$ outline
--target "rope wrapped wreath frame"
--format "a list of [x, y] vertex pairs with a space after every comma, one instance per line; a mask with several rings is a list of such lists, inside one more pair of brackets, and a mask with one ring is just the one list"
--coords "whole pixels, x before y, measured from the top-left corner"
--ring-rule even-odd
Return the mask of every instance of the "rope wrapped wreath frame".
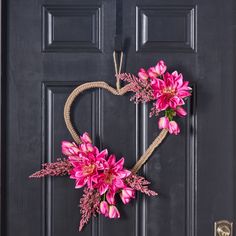
[[[109, 92], [114, 95], [118, 96], [122, 96], [131, 90], [129, 85], [125, 85], [124, 87], [120, 87], [120, 80], [118, 76], [116, 76], [116, 89], [112, 87], [105, 82], [104, 81], [88, 82], [81, 85], [80, 85], [73, 90], [67, 99], [64, 108], [64, 118], [66, 126], [72, 137], [77, 144], [81, 144], [82, 142], [74, 127], [73, 126], [71, 119], [71, 108], [75, 99], [76, 99], [85, 91], [98, 88], [107, 90]], [[138, 172], [140, 169], [146, 162], [152, 154], [156, 148], [160, 145], [167, 135], [168, 134], [168, 130], [167, 129], [163, 129], [150, 145], [143, 154], [138, 160], [132, 168], [131, 170], [134, 174]], [[114, 52], [113, 55], [115, 69], [116, 75], [120, 74], [121, 72], [122, 63], [123, 59], [123, 53], [122, 51], [120, 57], [119, 70], [117, 65], [116, 56], [116, 52]]]

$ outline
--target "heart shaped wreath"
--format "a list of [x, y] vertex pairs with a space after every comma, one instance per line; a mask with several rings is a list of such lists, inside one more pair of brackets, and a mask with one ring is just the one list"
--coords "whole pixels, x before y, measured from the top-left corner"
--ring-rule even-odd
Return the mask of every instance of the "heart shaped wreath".
[[[62, 152], [66, 157], [55, 162], [42, 164], [42, 169], [36, 172], [29, 177], [34, 178], [39, 178], [47, 176], [60, 176], [69, 175], [70, 178], [75, 180], [75, 188], [83, 188], [83, 195], [80, 200], [80, 205], [81, 219], [79, 228], [80, 232], [86, 223], [88, 223], [91, 217], [100, 214], [110, 218], [120, 218], [120, 214], [116, 206], [117, 195], [125, 205], [135, 198], [135, 192], [138, 191], [149, 196], [154, 196], [159, 195], [154, 191], [149, 189], [150, 182], [143, 177], [136, 174], [150, 156], [157, 146], [161, 143], [168, 133], [176, 135], [180, 133], [180, 128], [174, 119], [176, 116], [185, 117], [187, 114], [183, 107], [185, 101], [191, 94], [191, 89], [188, 81], [184, 81], [182, 74], [175, 71], [171, 73], [167, 72], [167, 67], [161, 59], [154, 67], [150, 67], [147, 71], [141, 67], [137, 76], [127, 73], [120, 74], [121, 70], [123, 55], [121, 51], [119, 70], [116, 61], [115, 51], [113, 55], [114, 59], [117, 82], [115, 89], [104, 82], [92, 82], [83, 84], [79, 86], [71, 93], [66, 102], [64, 112], [65, 123], [75, 142], [62, 141]], [[78, 135], [72, 125], [70, 118], [70, 108], [75, 98], [82, 92], [94, 88], [103, 88], [115, 95], [123, 95], [128, 92], [132, 92], [135, 94], [130, 99], [136, 103], [143, 102], [152, 102], [153, 106], [149, 116], [157, 115], [164, 113], [163, 117], [159, 118], [158, 125], [162, 131], [156, 138], [136, 163], [132, 169], [128, 170], [124, 168], [124, 164], [125, 158], [123, 157], [117, 161], [115, 155], [108, 155], [108, 149], [100, 151], [97, 147], [92, 144], [92, 140], [86, 132], [81, 136]], [[120, 89], [120, 80], [126, 81], [128, 84]]]

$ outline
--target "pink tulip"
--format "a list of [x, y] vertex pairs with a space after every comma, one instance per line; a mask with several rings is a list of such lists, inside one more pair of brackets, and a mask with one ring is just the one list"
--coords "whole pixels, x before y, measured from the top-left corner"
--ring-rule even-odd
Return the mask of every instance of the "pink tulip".
[[109, 208], [108, 203], [106, 201], [102, 201], [100, 204], [100, 210], [101, 214], [105, 215], [107, 217], [108, 216], [108, 212]]
[[178, 124], [174, 121], [170, 121], [169, 124], [169, 128], [168, 126], [169, 132], [170, 134], [174, 134], [177, 135], [180, 131]]
[[109, 218], [120, 218], [120, 214], [117, 208], [113, 205], [112, 205], [110, 206], [109, 207], [109, 213], [108, 214]]
[[149, 68], [148, 73], [149, 77], [151, 78], [155, 78], [159, 77], [159, 76], [164, 74], [167, 68], [167, 66], [166, 66], [164, 61], [162, 60], [160, 60], [155, 67], [153, 67]]
[[80, 146], [81, 151], [86, 153], [87, 152], [93, 152], [94, 150], [94, 146], [90, 143], [82, 143]]
[[148, 74], [145, 69], [141, 68], [138, 73], [139, 78], [142, 80], [147, 80], [148, 78]]
[[164, 116], [166, 117], [162, 117], [160, 118], [158, 123], [159, 129], [168, 129], [169, 125], [169, 121], [168, 117]]
[[123, 189], [122, 190], [120, 194], [121, 199], [124, 204], [125, 204], [129, 203], [132, 198], [135, 198], [135, 190], [131, 188], [127, 187]]
[[80, 137], [82, 141], [82, 142], [87, 143], [92, 143], [92, 141], [88, 133], [86, 131], [85, 134], [84, 132], [82, 136], [80, 136]]
[[67, 156], [71, 156], [78, 155], [79, 151], [79, 150], [78, 146], [74, 143], [71, 143], [66, 141], [62, 141], [62, 153]]
[[115, 194], [116, 192], [110, 190], [110, 191], [107, 192], [106, 196], [106, 200], [107, 200], [109, 204], [114, 205], [115, 203]]
[[187, 115], [187, 113], [184, 108], [183, 108], [179, 106], [178, 106], [175, 111], [176, 111], [176, 114], [181, 117], [183, 117]]

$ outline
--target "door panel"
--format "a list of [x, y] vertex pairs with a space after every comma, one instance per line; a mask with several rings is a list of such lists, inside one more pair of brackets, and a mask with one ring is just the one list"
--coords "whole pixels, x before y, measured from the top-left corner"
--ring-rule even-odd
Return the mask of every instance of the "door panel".
[[[115, 87], [114, 68], [112, 56], [114, 36], [117, 32], [122, 36], [125, 56], [123, 70], [135, 74], [140, 67], [147, 68], [161, 59], [165, 60], [170, 70], [177, 70], [182, 72], [186, 80], [192, 81], [193, 95], [186, 105], [188, 117], [179, 121], [181, 128], [181, 133], [178, 137], [170, 135], [154, 153], [141, 171], [152, 183], [151, 187], [159, 192], [159, 196], [155, 198], [147, 198], [139, 194], [136, 200], [126, 206], [118, 203], [121, 214], [121, 220], [111, 220], [101, 217], [95, 218], [80, 234], [86, 236], [130, 235], [141, 236], [164, 235], [173, 236], [204, 236], [213, 235], [213, 222], [222, 219], [234, 221], [234, 121], [234, 73], [235, 53], [233, 44], [235, 39], [235, 14], [233, 1], [191, 0], [135, 0], [118, 1], [112, 0], [47, 0], [32, 1], [2, 0], [3, 12], [3, 34], [2, 103], [2, 140], [1, 236], [25, 235], [46, 236], [78, 235], [79, 213], [78, 206], [82, 191], [74, 189], [74, 182], [67, 177], [49, 178], [42, 180], [29, 180], [28, 175], [40, 168], [41, 163], [53, 161], [62, 156], [60, 148], [61, 140], [72, 140], [63, 120], [63, 107], [67, 97], [77, 85], [90, 81], [105, 81]], [[149, 117], [150, 107], [145, 104], [135, 105], [129, 101], [130, 93], [120, 97], [114, 96], [103, 90], [99, 89], [85, 92], [75, 102], [72, 112], [73, 123], [79, 132], [87, 131], [91, 134], [95, 144], [101, 148], [107, 148], [118, 157], [126, 156], [126, 166], [131, 168], [137, 159], [158, 134], [157, 120]]]

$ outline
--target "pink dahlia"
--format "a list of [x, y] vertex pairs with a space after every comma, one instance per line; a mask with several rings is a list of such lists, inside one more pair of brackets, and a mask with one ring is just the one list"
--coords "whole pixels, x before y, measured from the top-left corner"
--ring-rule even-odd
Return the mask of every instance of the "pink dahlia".
[[157, 99], [156, 104], [156, 108], [160, 111], [166, 110], [168, 108], [176, 109], [177, 107], [182, 105], [185, 104], [184, 99], [185, 98], [191, 95], [190, 90], [191, 92], [191, 88], [187, 85], [189, 85], [189, 81], [183, 81], [183, 77], [181, 73], [179, 75], [177, 71], [176, 71], [171, 74], [167, 73], [166, 72], [163, 76], [164, 80], [157, 78], [152, 78], [152, 79], [151, 83], [155, 98]]
[[97, 181], [98, 175], [98, 170], [102, 170], [103, 168], [103, 161], [105, 161], [105, 157], [107, 156], [107, 151], [106, 149], [101, 152], [89, 153], [86, 155], [81, 154], [77, 157], [69, 157], [69, 160], [71, 164], [72, 164], [74, 168], [70, 171], [70, 177], [71, 179], [75, 179], [76, 183], [75, 189], [76, 188], [80, 188], [86, 185], [87, 183], [88, 188], [93, 188], [93, 184], [98, 182]]
[[[70, 172], [70, 177], [71, 179], [75, 179], [76, 183], [75, 189], [76, 188], [80, 188], [86, 185], [87, 183], [88, 188], [93, 188], [93, 184], [98, 182], [97, 181], [98, 173], [99, 170], [103, 170], [103, 164], [108, 153], [107, 149], [104, 150], [100, 152], [97, 147], [92, 145], [91, 143], [91, 139], [89, 137], [87, 133], [80, 138], [83, 142], [82, 144], [78, 146], [78, 151], [76, 155], [72, 155], [68, 156], [69, 161], [73, 167], [73, 168]], [[71, 146], [68, 143], [67, 146]]]
[[115, 155], [110, 155], [108, 159], [103, 165], [104, 169], [97, 179], [97, 183], [96, 186], [99, 190], [101, 196], [102, 195], [106, 193], [106, 200], [107, 200], [109, 204], [115, 204], [115, 195], [117, 190], [127, 187], [126, 186], [124, 182], [124, 179], [129, 176], [131, 172], [128, 170], [124, 169], [123, 164], [124, 166], [124, 158], [122, 158], [118, 161], [116, 163], [116, 159]]

